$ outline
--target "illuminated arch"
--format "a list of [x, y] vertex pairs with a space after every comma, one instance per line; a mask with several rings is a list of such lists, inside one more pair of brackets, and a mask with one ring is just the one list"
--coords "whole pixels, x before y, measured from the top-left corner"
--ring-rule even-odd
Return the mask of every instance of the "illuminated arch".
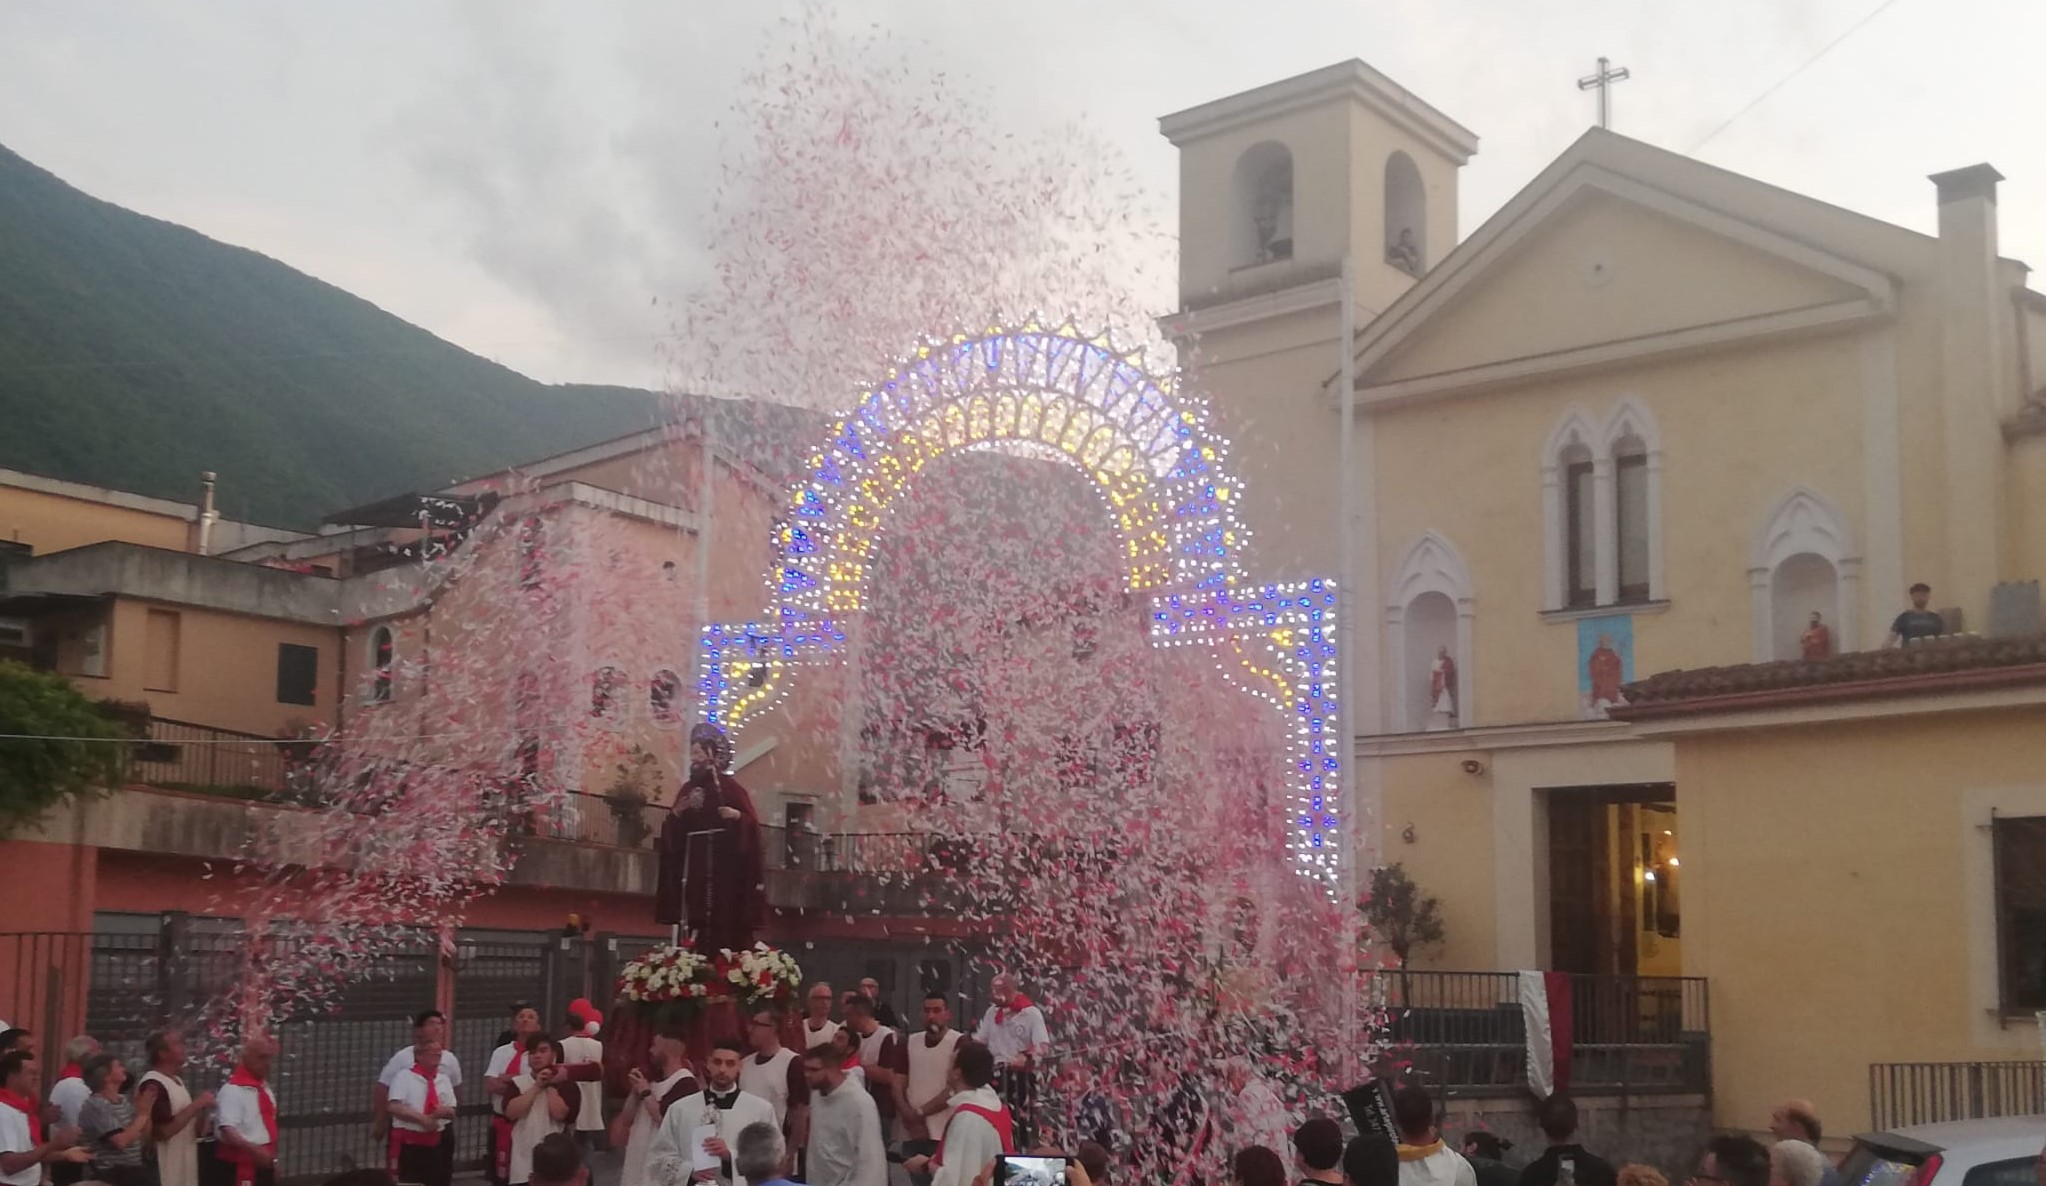
[[896, 500], [930, 461], [961, 451], [998, 451], [1064, 462], [1091, 478], [1119, 532], [1125, 589], [1151, 598], [1153, 643], [1208, 647], [1232, 682], [1288, 713], [1296, 852], [1304, 873], [1333, 878], [1342, 759], [1336, 744], [1336, 588], [1331, 580], [1251, 587], [1239, 567], [1249, 537], [1237, 514], [1241, 493], [1226, 467], [1227, 449], [1200, 406], [1144, 366], [1140, 351], [1119, 349], [1109, 337], [1028, 324], [924, 345], [864, 397], [815, 450], [778, 526], [774, 605], [768, 621], [708, 626], [699, 692], [705, 717], [735, 731], [776, 702], [799, 667], [842, 662], [846, 638], [843, 623], [865, 609], [874, 548]]

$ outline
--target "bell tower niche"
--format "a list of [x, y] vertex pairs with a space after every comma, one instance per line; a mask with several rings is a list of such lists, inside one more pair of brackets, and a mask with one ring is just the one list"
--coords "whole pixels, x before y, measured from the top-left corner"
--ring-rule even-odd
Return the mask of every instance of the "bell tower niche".
[[[1346, 253], [1356, 257], [1359, 323], [1378, 313], [1449, 251], [1456, 241], [1458, 170], [1476, 150], [1476, 136], [1364, 63], [1352, 60], [1165, 116], [1160, 130], [1180, 151], [1180, 306], [1184, 311], [1212, 308], [1310, 286], [1330, 290]], [[1281, 304], [1297, 309], [1309, 297], [1297, 294]]]

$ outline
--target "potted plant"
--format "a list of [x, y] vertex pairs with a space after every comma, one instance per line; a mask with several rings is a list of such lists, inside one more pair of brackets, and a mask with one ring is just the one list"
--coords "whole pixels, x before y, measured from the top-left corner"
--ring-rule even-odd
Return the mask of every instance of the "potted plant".
[[613, 780], [604, 796], [614, 821], [617, 844], [626, 847], [642, 847], [652, 835], [654, 830], [647, 818], [646, 808], [654, 801], [654, 788], [658, 787], [661, 771], [659, 758], [636, 743], [630, 749], [625, 760], [616, 765]]

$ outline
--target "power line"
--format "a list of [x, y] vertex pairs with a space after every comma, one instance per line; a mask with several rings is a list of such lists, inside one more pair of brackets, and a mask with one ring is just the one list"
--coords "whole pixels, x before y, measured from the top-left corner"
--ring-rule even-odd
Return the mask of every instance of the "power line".
[[1899, 0], [1883, 0], [1880, 4], [1846, 30], [1763, 91], [1690, 148], [1685, 155], [1694, 155], [1723, 132], [1841, 44], [1855, 33], [1893, 6]]

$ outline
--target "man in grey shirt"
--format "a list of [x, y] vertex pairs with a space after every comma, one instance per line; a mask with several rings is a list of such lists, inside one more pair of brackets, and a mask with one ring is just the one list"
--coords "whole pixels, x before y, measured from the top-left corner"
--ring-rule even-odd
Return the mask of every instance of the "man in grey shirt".
[[847, 1073], [838, 1051], [830, 1043], [809, 1049], [804, 1056], [805, 1076], [811, 1095], [805, 1181], [811, 1186], [888, 1186], [889, 1174], [885, 1143], [877, 1108], [870, 1093], [860, 1084], [847, 1085]]

